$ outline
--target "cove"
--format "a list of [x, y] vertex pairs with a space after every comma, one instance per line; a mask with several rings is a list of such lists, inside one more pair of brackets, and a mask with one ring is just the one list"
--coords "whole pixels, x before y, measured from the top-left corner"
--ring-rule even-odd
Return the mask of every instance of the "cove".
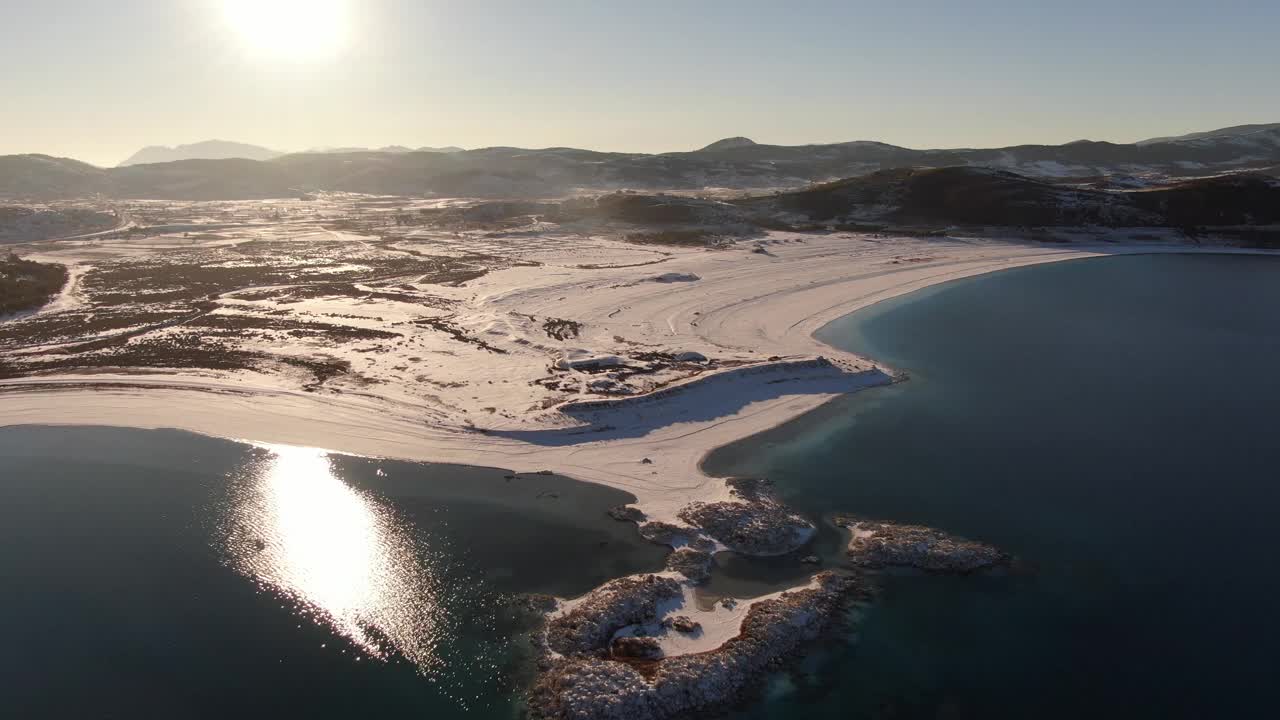
[[379, 714], [430, 717], [511, 718], [517, 713], [520, 690], [532, 669], [527, 637], [535, 619], [517, 600], [521, 593], [580, 594], [613, 577], [662, 567], [665, 550], [640, 539], [633, 525], [609, 519], [605, 509], [634, 499], [625, 493], [556, 476], [513, 476], [496, 469], [400, 462], [335, 455], [311, 448], [260, 447], [173, 431], [28, 426], [0, 428], [0, 612], [6, 631], [0, 654], [5, 710], [14, 717], [363, 717]]
[[[1280, 397], [1280, 258], [1227, 255], [1142, 255], [1083, 260], [1018, 269], [957, 281], [873, 306], [826, 326], [819, 337], [910, 373], [910, 381], [840, 399], [796, 421], [717, 451], [703, 465], [715, 475], [768, 475], [786, 501], [816, 518], [837, 511], [927, 525], [996, 544], [1020, 557], [1027, 570], [1002, 577], [891, 576], [850, 644], [835, 643], [778, 686], [750, 717], [1169, 717], [1254, 716], [1269, 713], [1280, 627], [1273, 610], [1280, 579], [1274, 523], [1280, 508], [1280, 447], [1273, 424]], [[727, 556], [721, 560], [721, 588], [761, 585], [803, 572], [792, 557], [767, 564]], [[828, 530], [825, 560], [838, 556], [838, 535]]]

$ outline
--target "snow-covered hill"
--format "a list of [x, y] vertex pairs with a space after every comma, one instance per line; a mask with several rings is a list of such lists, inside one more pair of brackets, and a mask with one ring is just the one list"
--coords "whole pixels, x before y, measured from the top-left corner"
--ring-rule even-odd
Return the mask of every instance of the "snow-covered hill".
[[[178, 160], [103, 170], [68, 160], [32, 155], [0, 157], [0, 195], [41, 198], [71, 197], [92, 193], [131, 198], [233, 199], [293, 196], [299, 192], [336, 191], [377, 194], [510, 197], [553, 197], [584, 191], [628, 189], [696, 191], [706, 189], [759, 190], [798, 187], [900, 168], [989, 167], [1064, 184], [1115, 187], [1110, 178], [1125, 178], [1123, 185], [1133, 186], [1246, 171], [1267, 172], [1280, 165], [1280, 126], [1243, 126], [1170, 139], [1127, 144], [1082, 140], [1062, 145], [1025, 145], [1000, 148], [919, 150], [870, 141], [798, 146], [767, 145], [739, 137], [720, 140], [698, 151], [654, 154], [606, 152], [560, 147], [538, 149], [495, 147], [467, 150], [407, 151], [399, 146], [378, 151], [308, 152], [256, 160], [245, 156], [272, 150], [217, 143], [163, 150], [168, 154], [229, 157]], [[159, 158], [154, 152], [141, 159]]]

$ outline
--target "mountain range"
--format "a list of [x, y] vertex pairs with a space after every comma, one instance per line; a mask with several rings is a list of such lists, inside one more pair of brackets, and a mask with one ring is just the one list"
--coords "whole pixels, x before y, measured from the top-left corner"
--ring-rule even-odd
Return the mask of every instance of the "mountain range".
[[285, 153], [254, 145], [218, 140], [201, 142], [173, 147], [163, 146], [150, 146], [142, 148], [127, 159], [120, 163], [118, 167], [124, 167], [145, 164], [154, 164], [196, 159], [248, 159], [262, 161], [271, 160]]
[[[255, 145], [219, 140], [212, 140], [173, 147], [161, 146], [148, 146], [138, 151], [116, 167], [124, 167], [143, 164], [153, 164], [191, 160], [245, 159], [263, 161], [272, 160], [287, 153]], [[313, 148], [304, 152], [309, 153], [334, 154], [361, 152], [406, 153], [411, 152], [460, 152], [463, 148], [453, 147], [424, 147], [415, 149], [403, 146], [387, 146], [375, 149], [356, 147], [334, 148]]]
[[654, 154], [603, 152], [570, 148], [529, 149], [504, 147], [449, 151], [347, 150], [287, 154], [268, 158], [185, 159], [104, 169], [73, 160], [42, 155], [0, 156], [0, 197], [41, 200], [100, 194], [108, 197], [201, 200], [283, 197], [314, 191], [342, 191], [377, 194], [494, 197], [553, 197], [581, 190], [637, 189], [642, 190], [752, 189], [791, 188], [899, 168], [988, 167], [1061, 183], [1141, 185], [1150, 177], [1160, 181], [1241, 171], [1280, 172], [1280, 124], [1243, 126], [1127, 144], [1083, 140], [1061, 145], [1023, 145], [991, 149], [912, 149], [871, 141], [795, 146], [763, 145], [742, 137], [728, 138], [694, 151]]
[[321, 147], [309, 149], [305, 153], [335, 154], [365, 152], [401, 153], [420, 152], [435, 152], [444, 153], [461, 152], [465, 149], [456, 146], [434, 147], [426, 146], [418, 148], [412, 148], [405, 146], [393, 145], [374, 149], [361, 147]]

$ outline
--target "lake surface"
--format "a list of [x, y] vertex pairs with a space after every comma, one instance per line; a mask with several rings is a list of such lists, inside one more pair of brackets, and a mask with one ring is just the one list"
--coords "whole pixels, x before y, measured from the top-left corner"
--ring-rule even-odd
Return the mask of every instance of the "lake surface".
[[611, 577], [662, 567], [664, 550], [640, 540], [633, 525], [610, 520], [606, 508], [635, 499], [622, 492], [552, 476], [507, 477], [502, 470], [360, 459], [300, 448], [256, 447], [177, 432], [90, 428], [0, 427], [0, 680], [4, 717], [186, 718], [515, 717], [514, 692], [530, 669], [526, 642], [530, 616], [511, 601], [514, 593], [580, 594]]
[[[1269, 717], [1280, 625], [1276, 618], [1280, 443], [1273, 424], [1280, 397], [1280, 259], [1256, 257], [1163, 255], [1110, 258], [1032, 267], [961, 281], [869, 308], [824, 328], [823, 338], [911, 372], [911, 381], [841, 399], [800, 420], [713, 454], [707, 468], [722, 474], [767, 474], [788, 501], [816, 518], [835, 511], [927, 524], [997, 544], [1018, 555], [1027, 571], [1000, 577], [891, 577], [855, 635], [818, 648], [795, 675], [778, 679], [749, 718]], [[513, 718], [514, 694], [530, 668], [522, 639], [530, 618], [511, 602], [514, 593], [579, 594], [612, 577], [661, 567], [664, 552], [602, 512], [629, 496], [556, 476], [507, 477], [499, 470], [360, 459], [299, 448], [257, 447], [171, 431], [0, 427], [0, 669], [5, 717], [350, 717]], [[755, 562], [722, 554], [711, 590], [743, 597], [799, 577], [811, 569], [790, 557]], [[816, 547], [828, 563], [841, 557], [841, 534], [824, 526]]]
[[[829, 343], [870, 355], [912, 374], [909, 382], [844, 398], [800, 420], [713, 454], [706, 467], [717, 474], [763, 474], [775, 479], [785, 499], [814, 516], [840, 510], [936, 527], [1000, 545], [1020, 557], [1029, 570], [1004, 577], [890, 577], [881, 600], [869, 609], [853, 644], [837, 644], [815, 655], [794, 679], [779, 682], [751, 717], [788, 718], [1262, 717], [1274, 715], [1274, 684], [1280, 673], [1279, 563], [1280, 437], [1274, 425], [1280, 401], [1280, 258], [1224, 255], [1147, 255], [1085, 260], [1026, 268], [959, 281], [878, 305], [831, 324], [819, 335]], [[760, 563], [725, 557], [720, 584], [752, 586], [796, 573], [791, 562]], [[833, 558], [840, 537], [828, 529], [823, 554]]]

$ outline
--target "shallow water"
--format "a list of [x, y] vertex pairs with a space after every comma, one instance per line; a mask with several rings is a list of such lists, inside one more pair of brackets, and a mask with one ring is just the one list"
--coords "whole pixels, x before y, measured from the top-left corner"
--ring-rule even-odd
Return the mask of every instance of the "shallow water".
[[608, 519], [603, 510], [634, 498], [618, 491], [552, 476], [507, 477], [501, 470], [351, 458], [301, 448], [259, 448], [172, 431], [20, 427], [0, 429], [0, 613], [5, 629], [0, 655], [6, 717], [363, 717], [378, 713], [432, 717], [514, 717], [514, 691], [529, 668], [523, 639], [529, 618], [510, 603], [512, 592], [581, 593], [610, 577], [662, 567], [663, 549], [640, 541], [633, 526]]
[[[1151, 255], [1086, 260], [1021, 269], [960, 281], [869, 308], [827, 326], [820, 336], [834, 345], [864, 352], [911, 373], [910, 382], [843, 398], [787, 426], [724, 449], [708, 459], [707, 468], [719, 474], [763, 474], [775, 479], [785, 499], [815, 516], [838, 510], [933, 526], [998, 544], [1019, 556], [1032, 571], [999, 578], [892, 577], [860, 628], [856, 645], [826, 647], [751, 717], [1250, 717], [1270, 715], [1280, 624], [1273, 611], [1280, 582], [1275, 521], [1280, 508], [1280, 446], [1273, 425], [1280, 398], [1280, 258], [1232, 256]], [[744, 584], [766, 582], [801, 570], [782, 560], [771, 566], [728, 558], [723, 569]]]

